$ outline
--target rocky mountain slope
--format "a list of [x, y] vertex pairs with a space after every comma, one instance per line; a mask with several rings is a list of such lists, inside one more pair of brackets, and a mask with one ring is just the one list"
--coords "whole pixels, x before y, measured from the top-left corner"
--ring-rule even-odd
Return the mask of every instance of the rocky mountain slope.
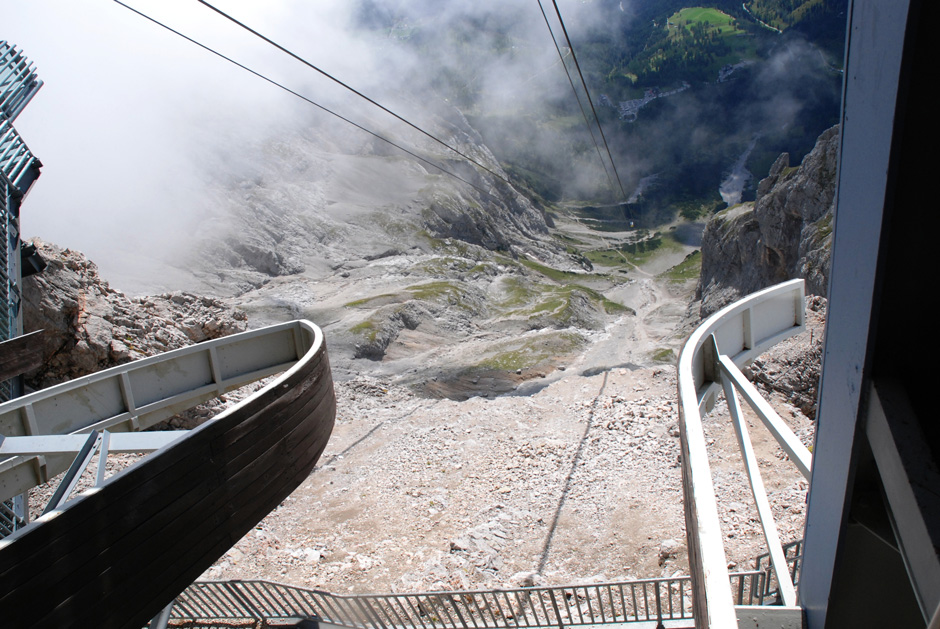
[[[545, 214], [504, 180], [509, 179], [478, 134], [458, 111], [450, 108], [434, 118], [429, 132], [489, 169], [484, 170], [427, 137], [411, 138], [409, 145], [425, 162], [367, 135], [328, 125], [315, 125], [259, 143], [250, 162], [218, 178], [213, 208], [195, 231], [202, 234], [187, 257], [194, 275], [204, 281], [205, 288], [214, 293], [243, 294], [274, 278], [302, 274], [315, 277], [356, 266], [357, 261], [373, 261], [410, 251], [431, 252], [435, 240], [451, 239], [516, 258], [520, 254], [558, 255], [560, 248], [549, 239]], [[458, 176], [463, 182], [431, 166], [430, 162]]]
[[42, 273], [25, 278], [23, 285], [24, 332], [42, 331], [39, 341], [44, 361], [43, 367], [26, 375], [27, 386], [39, 389], [140, 358], [247, 329], [247, 317], [215, 299], [182, 292], [146, 297], [130, 297], [110, 287], [107, 281], [100, 277], [96, 265], [79, 252], [32, 239], [48, 266]]
[[[464, 183], [381, 143], [321, 124], [253, 146], [253, 159], [216, 180], [209, 206], [193, 228], [195, 239], [165, 262], [166, 272], [154, 276], [197, 293], [215, 295], [247, 315], [255, 326], [302, 317], [316, 321], [327, 334], [336, 378], [351, 378], [364, 370], [432, 390], [434, 394], [459, 397], [506, 392], [570, 359], [616, 319], [632, 315], [638, 305], [629, 303], [628, 278], [609, 269], [592, 272], [591, 263], [550, 232], [548, 216], [524, 195], [501, 179], [507, 176], [480, 137], [457, 110], [440, 111], [429, 130], [492, 171], [469, 165], [426, 137], [414, 138], [419, 154], [462, 177]], [[149, 281], [136, 285], [140, 292], [162, 287]]]
[[[39, 387], [148, 353], [287, 318], [308, 317], [325, 329], [339, 400], [336, 432], [317, 470], [299, 490], [222, 558], [205, 576], [216, 578], [270, 578], [337, 591], [418, 590], [666, 576], [685, 571], [673, 357], [692, 321], [683, 317], [692, 284], [672, 271], [690, 262], [690, 247], [662, 235], [665, 245], [646, 256], [627, 257], [634, 233], [595, 232], [568, 216], [560, 232], [551, 235], [541, 212], [516, 192], [479, 173], [463, 173], [491, 192], [482, 194], [368, 143], [311, 133], [265, 144], [262, 165], [218, 186], [218, 201], [197, 232], [206, 237], [174, 266], [190, 287], [213, 291], [213, 298], [178, 293], [132, 298], [110, 288], [81, 254], [41, 244], [50, 267], [30, 281], [28, 326], [47, 328], [48, 368], [30, 381]], [[705, 422], [715, 448], [718, 491], [730, 498], [722, 515], [734, 563], [763, 551], [727, 422], [715, 414]], [[775, 444], [759, 438], [759, 452], [776, 479], [769, 486], [786, 541], [800, 537], [804, 482], [790, 470]], [[795, 406], [811, 396], [798, 380], [779, 391], [777, 375], [804, 361], [799, 353], [755, 362], [754, 376], [769, 386], [785, 419], [809, 443], [813, 426]], [[763, 198], [769, 209], [776, 194], [799, 199], [812, 189], [781, 165]], [[448, 127], [453, 137], [480, 158], [496, 163], [459, 118]], [[572, 244], [609, 256], [591, 269]]]
[[[655, 260], [635, 272], [647, 274], [624, 283], [616, 294], [636, 306], [636, 313], [608, 320], [553, 373], [529, 374], [541, 385], [524, 395], [494, 397], [493, 377], [478, 373], [477, 397], [463, 401], [443, 399], [407, 385], [407, 379], [362, 374], [337, 382], [338, 414], [335, 432], [320, 464], [309, 480], [206, 573], [207, 578], [266, 578], [339, 592], [410, 591], [598, 581], [687, 574], [678, 454], [674, 367], [639, 367], [634, 361], [649, 361], [651, 348], [675, 346], [688, 292], [654, 271], [665, 262]], [[76, 254], [42, 245], [51, 267], [35, 287], [39, 293], [61, 293], [60, 306], [48, 304], [45, 311], [64, 310], [76, 342], [60, 354], [97, 356], [106, 338], [145, 338], [149, 351], [214, 327], [229, 328], [244, 318], [227, 311], [218, 300], [175, 295], [129, 299], [100, 281], [93, 265]], [[734, 436], [719, 410], [705, 420], [707, 436], [717, 444], [713, 454], [731, 562], [742, 565], [763, 550], [744, 475], [734, 456]], [[785, 541], [801, 537], [805, 484], [754, 421], [757, 448], [773, 481], [768, 486]], [[772, 398], [786, 421], [809, 443], [813, 424], [778, 391]], [[769, 383], [799, 357], [764, 357], [755, 363]], [[531, 280], [527, 273], [545, 273], [520, 264], [514, 273], [502, 269], [492, 281]], [[511, 326], [508, 333], [459, 347], [454, 354], [494, 343], [515, 344]], [[457, 297], [435, 316], [463, 309]], [[815, 332], [820, 337], [819, 317], [810, 316]]]
[[[334, 435], [316, 471], [296, 492], [204, 574], [204, 578], [266, 578], [334, 592], [406, 592], [579, 583], [688, 574], [681, 482], [674, 367], [618, 368], [591, 374], [576, 360], [557, 380], [530, 396], [478, 397], [462, 402], [421, 397], [404, 387], [366, 376], [337, 384], [338, 414]], [[725, 405], [721, 402], [704, 420], [730, 563], [746, 570], [765, 546]], [[806, 483], [756, 417], [745, 409], [783, 542], [802, 538]], [[781, 354], [772, 351], [759, 359], [766, 380], [774, 384], [779, 367], [794, 359], [795, 348], [809, 346], [809, 336], [821, 337], [822, 317], [808, 311], [809, 329]], [[769, 398], [784, 420], [807, 445], [812, 443], [813, 423], [787, 400], [791, 392], [769, 391]]]
[[814, 148], [798, 167], [790, 167], [788, 154], [783, 154], [776, 160], [768, 176], [759, 183], [756, 201], [727, 208], [711, 219], [705, 229], [702, 242], [702, 269], [695, 297], [701, 301], [700, 314], [705, 316], [745, 295], [776, 283], [797, 277], [805, 278], [807, 294], [826, 295], [828, 286], [828, 272], [831, 247], [839, 136], [838, 127], [833, 127], [820, 136]]

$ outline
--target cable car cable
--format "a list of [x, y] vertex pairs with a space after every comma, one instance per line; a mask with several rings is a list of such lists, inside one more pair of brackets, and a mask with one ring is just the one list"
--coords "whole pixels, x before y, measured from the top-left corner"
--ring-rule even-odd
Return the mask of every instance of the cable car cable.
[[575, 51], [567, 31], [556, 0], [552, 0], [556, 13], [562, 28], [563, 33], [570, 49], [575, 66], [580, 78], [596, 121], [615, 175], [625, 202], [627, 199], [625, 192], [615, 164], [605, 135], [592, 100], [589, 93], [581, 68], [576, 56]]
[[213, 54], [287, 92], [357, 128], [421, 161], [426, 164], [472, 187], [491, 199], [495, 198], [492, 194], [452, 172], [434, 163], [397, 143], [345, 117], [268, 77], [209, 47], [161, 22], [118, 0], [113, 1], [131, 11]]
[[539, 6], [558, 55], [582, 114], [586, 126], [590, 134], [598, 156], [599, 160], [603, 167], [612, 192], [616, 191], [605, 161], [601, 153], [591, 124], [588, 118], [581, 99], [574, 84], [573, 80], [565, 62], [564, 56], [554, 34], [541, 0], [538, 1]]
[[197, 1], [266, 42], [350, 91], [431, 139], [506, 183], [512, 185], [510, 181], [486, 166], [423, 129], [369, 97], [318, 67], [312, 63], [269, 38], [204, 0]]

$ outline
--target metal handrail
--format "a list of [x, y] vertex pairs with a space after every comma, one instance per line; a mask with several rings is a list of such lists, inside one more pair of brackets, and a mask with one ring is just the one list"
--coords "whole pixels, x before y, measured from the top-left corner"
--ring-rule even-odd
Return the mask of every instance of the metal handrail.
[[[327, 623], [361, 629], [415, 628], [426, 629], [498, 629], [653, 623], [657, 624], [692, 620], [691, 579], [688, 575], [670, 578], [509, 589], [342, 595], [263, 580], [198, 581], [179, 595], [172, 606], [171, 619], [188, 621], [227, 620], [255, 620], [316, 617]], [[754, 570], [731, 573], [730, 582], [736, 605], [764, 605], [776, 595], [770, 588], [770, 576], [757, 557]]]
[[773, 345], [803, 330], [805, 326], [803, 280], [792, 280], [753, 294], [713, 314], [696, 329], [683, 347], [678, 363], [678, 387], [683, 481], [690, 567], [692, 572], [695, 618], [699, 627], [738, 627], [728, 572], [701, 418], [714, 404], [720, 386], [724, 388], [767, 542], [784, 614], [798, 613], [793, 582], [780, 544], [745, 425], [742, 420], [737, 395], [741, 393], [804, 474], [809, 472], [811, 455], [741, 373], [739, 368]]
[[690, 579], [685, 576], [668, 579], [656, 579], [590, 584], [491, 590], [449, 591], [403, 594], [342, 595], [260, 580], [244, 581], [200, 581], [187, 588], [175, 601], [171, 617], [178, 620], [219, 619], [260, 619], [302, 617], [316, 617], [329, 623], [361, 629], [415, 628], [426, 629], [480, 629], [575, 626], [691, 620]]

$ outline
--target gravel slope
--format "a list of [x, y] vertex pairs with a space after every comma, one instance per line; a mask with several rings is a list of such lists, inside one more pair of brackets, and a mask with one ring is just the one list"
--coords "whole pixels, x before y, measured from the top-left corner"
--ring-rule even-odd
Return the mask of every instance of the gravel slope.
[[[338, 592], [418, 591], [594, 581], [687, 574], [674, 369], [669, 365], [652, 368], [618, 368], [586, 377], [570, 367], [546, 387], [526, 397], [473, 398], [463, 402], [419, 398], [406, 388], [365, 376], [337, 384], [338, 418], [334, 435], [315, 474], [206, 573], [204, 579], [265, 578]], [[732, 432], [721, 402], [705, 420], [706, 437], [713, 442], [712, 461], [730, 564], [745, 568], [764, 547]], [[784, 543], [802, 537], [806, 483], [752, 416], [751, 429]], [[806, 444], [812, 440], [812, 422], [776, 393], [771, 402]], [[815, 335], [821, 335], [821, 317], [814, 317]]]

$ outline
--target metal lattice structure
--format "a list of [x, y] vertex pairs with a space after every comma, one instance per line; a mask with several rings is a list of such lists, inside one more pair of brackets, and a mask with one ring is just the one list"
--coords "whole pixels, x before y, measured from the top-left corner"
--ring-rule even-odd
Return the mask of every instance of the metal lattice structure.
[[0, 41], [0, 242], [0, 341], [10, 339], [19, 333], [18, 315], [20, 302], [18, 257], [19, 251], [19, 209], [21, 201], [39, 175], [41, 163], [31, 152], [12, 124], [15, 119], [43, 84], [37, 77], [34, 67], [16, 47], [4, 41]]
[[[42, 86], [32, 63], [14, 46], [5, 41], [0, 41], [0, 342], [11, 339], [23, 332], [19, 312], [21, 299], [19, 258], [20, 248], [19, 213], [21, 201], [39, 175], [41, 163], [31, 152], [11, 124]], [[25, 513], [21, 506], [11, 500], [0, 503], [0, 539], [12, 533], [25, 522]], [[13, 380], [0, 381], [0, 402], [12, 399], [16, 393]]]

